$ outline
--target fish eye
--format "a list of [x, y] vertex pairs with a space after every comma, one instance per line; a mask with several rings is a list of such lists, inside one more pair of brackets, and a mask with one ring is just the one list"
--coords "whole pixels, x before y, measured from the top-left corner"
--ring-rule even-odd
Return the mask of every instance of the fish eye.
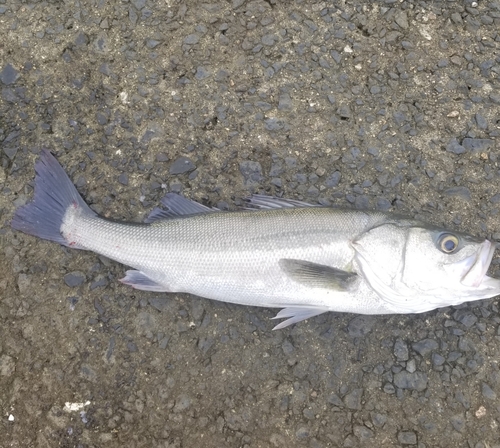
[[441, 251], [445, 253], [450, 254], [456, 251], [458, 247], [459, 243], [458, 238], [454, 235], [446, 233], [446, 234], [441, 235], [438, 241], [438, 245]]

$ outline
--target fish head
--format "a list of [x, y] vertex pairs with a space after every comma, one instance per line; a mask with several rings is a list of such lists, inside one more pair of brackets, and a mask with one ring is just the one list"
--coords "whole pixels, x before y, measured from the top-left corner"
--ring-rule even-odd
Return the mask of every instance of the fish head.
[[353, 242], [357, 263], [365, 278], [372, 287], [390, 306], [396, 312], [422, 312], [441, 307], [459, 304], [463, 302], [488, 298], [500, 294], [500, 280], [486, 276], [497, 245], [488, 240], [481, 239], [461, 233], [404, 220], [400, 222], [383, 224], [366, 232]]

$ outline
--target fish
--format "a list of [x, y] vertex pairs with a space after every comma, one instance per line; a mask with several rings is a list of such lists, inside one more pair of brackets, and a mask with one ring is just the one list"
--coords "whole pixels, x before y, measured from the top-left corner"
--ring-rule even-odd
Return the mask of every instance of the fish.
[[139, 290], [169, 293], [186, 293], [210, 299], [243, 305], [281, 309], [273, 319], [285, 319], [273, 328], [279, 329], [329, 311], [373, 315], [422, 313], [440, 308], [500, 295], [500, 280], [486, 275], [496, 248], [495, 242], [442, 228], [414, 219], [380, 211], [354, 210], [314, 205], [295, 200], [262, 195], [249, 196], [246, 208], [230, 211], [221, 211], [169, 192], [143, 222], [121, 222], [100, 216], [87, 205], [64, 170], [50, 151], [43, 149], [36, 163], [33, 200], [16, 210], [11, 223], [13, 229], [75, 249], [92, 251], [130, 267], [120, 282]]

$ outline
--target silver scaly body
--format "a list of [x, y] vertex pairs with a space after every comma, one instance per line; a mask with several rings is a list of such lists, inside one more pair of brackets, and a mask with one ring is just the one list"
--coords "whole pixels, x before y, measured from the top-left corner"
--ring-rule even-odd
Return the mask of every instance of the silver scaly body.
[[248, 203], [257, 210], [221, 212], [173, 194], [167, 194], [162, 201], [167, 210], [155, 209], [145, 224], [122, 223], [101, 218], [86, 205], [59, 164], [48, 151], [44, 151], [38, 163], [34, 201], [18, 210], [11, 226], [26, 233], [59, 242], [69, 247], [93, 251], [136, 269], [127, 272], [123, 282], [141, 290], [189, 293], [216, 300], [246, 305], [285, 308], [275, 317], [288, 319], [275, 328], [280, 328], [326, 311], [334, 311], [370, 314], [420, 312], [496, 295], [500, 293], [500, 281], [485, 275], [494, 253], [494, 244], [463, 234], [450, 232], [413, 220], [382, 213], [317, 207], [295, 201], [259, 196], [252, 197]]

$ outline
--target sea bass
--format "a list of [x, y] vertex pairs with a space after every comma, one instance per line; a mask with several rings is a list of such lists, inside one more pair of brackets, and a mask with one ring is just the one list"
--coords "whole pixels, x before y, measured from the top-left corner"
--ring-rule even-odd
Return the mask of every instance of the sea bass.
[[421, 313], [438, 308], [500, 295], [500, 280], [486, 275], [496, 247], [495, 243], [437, 227], [415, 220], [376, 211], [345, 210], [312, 205], [297, 201], [259, 195], [251, 196], [248, 204], [255, 210], [223, 211], [210, 208], [170, 192], [162, 200], [163, 208], [154, 209], [145, 223], [118, 222], [98, 216], [83, 200], [63, 169], [49, 151], [43, 150], [35, 166], [36, 173], [34, 200], [17, 210], [11, 223], [14, 229], [73, 248], [93, 251], [131, 267], [121, 281], [139, 290], [163, 292], [181, 292], [221, 301], [261, 307], [283, 308], [274, 318], [285, 319], [275, 330], [328, 311], [370, 314]]

